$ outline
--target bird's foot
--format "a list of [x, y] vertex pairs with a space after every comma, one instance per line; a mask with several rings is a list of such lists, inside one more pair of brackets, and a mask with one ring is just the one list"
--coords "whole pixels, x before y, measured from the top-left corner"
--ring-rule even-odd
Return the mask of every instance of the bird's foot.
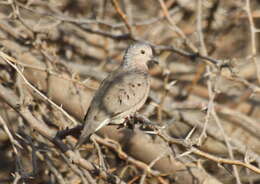
[[123, 128], [127, 127], [125, 128], [134, 129], [135, 127], [135, 116], [131, 115], [130, 115], [126, 117], [125, 118], [123, 122], [124, 123], [118, 124], [116, 125], [118, 126], [117, 129]]
[[126, 127], [133, 130], [135, 127], [135, 122], [136, 118], [135, 120], [135, 115], [130, 115], [126, 117], [124, 122], [125, 126]]

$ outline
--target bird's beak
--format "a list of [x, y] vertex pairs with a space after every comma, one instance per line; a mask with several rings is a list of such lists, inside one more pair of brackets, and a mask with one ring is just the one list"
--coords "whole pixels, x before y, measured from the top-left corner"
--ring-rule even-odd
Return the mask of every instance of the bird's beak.
[[155, 57], [151, 57], [150, 61], [149, 59], [148, 61], [148, 65], [152, 65], [152, 66], [160, 64], [159, 63], [159, 62], [157, 58]]
[[159, 64], [159, 60], [158, 62], [157, 58], [153, 57], [152, 56], [150, 60], [148, 60], [147, 65], [150, 70], [151, 68], [156, 67], [154, 66]]

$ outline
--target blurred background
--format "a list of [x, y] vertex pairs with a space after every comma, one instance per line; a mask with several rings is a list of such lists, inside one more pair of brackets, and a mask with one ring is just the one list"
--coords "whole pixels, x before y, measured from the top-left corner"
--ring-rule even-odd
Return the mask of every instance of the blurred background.
[[[0, 183], [35, 183], [39, 184], [64, 183], [126, 183], [155, 184], [188, 183], [260, 184], [260, 90], [259, 33], [260, 2], [256, 0], [236, 0], [231, 1], [209, 0], [148, 0], [144, 1], [130, 0], [48, 0], [41, 1], [24, 0], [0, 0]], [[75, 127], [82, 122], [92, 97], [100, 82], [121, 63], [125, 49], [136, 41], [151, 43], [160, 62], [159, 66], [149, 68], [152, 79], [151, 90], [148, 100], [139, 113], [161, 128], [157, 130], [144, 130], [138, 125], [132, 130], [127, 127], [121, 128], [110, 126], [102, 128], [97, 134], [94, 143], [86, 144], [80, 148], [81, 161], [71, 162], [72, 155], [76, 155], [78, 151], [64, 152], [58, 148], [53, 140], [57, 131]], [[76, 137], [68, 136], [61, 141], [71, 149], [76, 142]], [[185, 140], [187, 144], [173, 144], [172, 138]], [[162, 134], [169, 138], [164, 139]], [[240, 165], [233, 161], [238, 160]]]

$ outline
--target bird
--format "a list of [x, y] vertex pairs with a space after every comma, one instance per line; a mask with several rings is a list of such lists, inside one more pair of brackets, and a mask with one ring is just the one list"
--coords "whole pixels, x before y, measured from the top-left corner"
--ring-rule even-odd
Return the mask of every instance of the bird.
[[152, 46], [150, 44], [141, 42], [136, 42], [127, 48], [123, 57], [123, 60], [120, 66], [106, 77], [101, 83], [97, 91], [96, 91], [88, 109], [85, 116], [84, 121], [83, 129], [78, 140], [76, 144], [75, 149], [79, 148], [83, 143], [89, 141], [91, 135], [97, 131], [101, 128], [109, 124], [121, 124], [128, 118], [141, 108], [145, 103], [149, 93], [150, 89], [150, 79], [148, 66], [150, 63], [154, 64], [158, 64], [158, 62], [155, 58], [153, 52]]

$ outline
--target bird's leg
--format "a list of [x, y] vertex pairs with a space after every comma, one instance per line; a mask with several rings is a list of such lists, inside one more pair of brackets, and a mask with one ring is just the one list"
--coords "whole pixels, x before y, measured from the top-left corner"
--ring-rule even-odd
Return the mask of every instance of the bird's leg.
[[124, 122], [126, 127], [128, 127], [130, 129], [134, 129], [135, 127], [135, 114], [131, 114], [127, 116], [125, 122]]
[[109, 123], [109, 125], [114, 125], [118, 126], [118, 129], [125, 127], [129, 128], [130, 129], [134, 129], [136, 124], [141, 124], [143, 126], [149, 126], [156, 125], [150, 121], [148, 121], [146, 117], [144, 120], [144, 117], [136, 113], [132, 113], [134, 114], [131, 114], [125, 117], [123, 122], [119, 124], [120, 123]]
[[122, 122], [124, 123], [116, 124], [118, 126], [117, 129], [123, 128], [128, 126], [127, 125], [129, 121], [129, 117], [127, 117], [129, 116], [125, 117], [124, 121]]
[[118, 127], [117, 129], [119, 129], [125, 127], [129, 128], [130, 129], [134, 129], [135, 127], [134, 128], [135, 120], [134, 115], [132, 114], [127, 116], [126, 116], [123, 122], [124, 123], [118, 124], [117, 123]]

